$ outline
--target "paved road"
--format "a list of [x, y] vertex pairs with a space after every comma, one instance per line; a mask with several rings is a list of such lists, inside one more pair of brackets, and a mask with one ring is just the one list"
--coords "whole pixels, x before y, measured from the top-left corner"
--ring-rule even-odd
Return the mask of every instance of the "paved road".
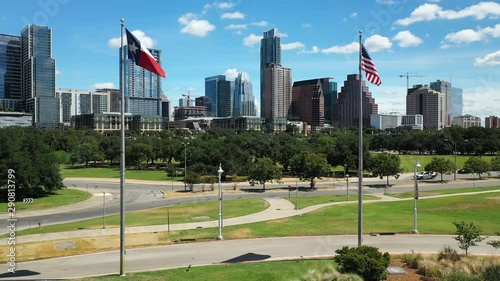
[[[170, 198], [162, 198], [160, 191], [169, 189], [168, 182], [157, 182], [128, 180], [126, 184], [125, 203], [127, 212], [148, 209], [185, 203], [192, 203], [218, 200], [216, 195]], [[18, 220], [16, 229], [20, 230], [37, 226], [38, 224], [45, 225], [64, 223], [98, 217], [102, 217], [103, 209], [102, 199], [98, 199], [80, 207], [65, 209], [61, 211], [43, 214], [31, 214], [25, 217], [22, 212], [17, 212]], [[99, 179], [68, 179], [63, 182], [69, 187], [79, 187], [101, 197], [103, 192], [108, 194], [105, 213], [109, 215], [119, 213], [119, 180]], [[467, 180], [444, 184], [421, 181], [419, 185], [420, 190], [428, 190], [472, 187], [477, 185], [484, 186], [500, 185], [500, 180], [476, 181]], [[345, 182], [339, 181], [335, 182], [317, 182], [318, 192], [300, 192], [300, 196], [337, 195], [347, 194]], [[262, 193], [242, 193], [234, 194], [226, 193], [223, 200], [228, 200], [246, 198], [281, 197], [290, 196], [288, 191], [275, 191]], [[388, 188], [387, 192], [404, 192], [413, 190], [412, 174], [406, 174], [397, 180], [392, 179], [390, 183], [397, 183], [397, 187]], [[364, 194], [383, 194], [384, 188], [374, 188], [364, 187]], [[385, 184], [385, 180], [380, 180], [376, 178], [365, 178], [363, 184]], [[357, 177], [349, 182], [349, 193], [357, 193]], [[293, 187], [295, 183], [286, 183], [281, 185], [277, 184], [266, 185], [269, 190], [285, 187], [289, 184]], [[232, 189], [232, 184], [223, 184], [223, 190]], [[0, 227], [0, 235], [8, 233], [8, 229]], [[2, 213], [0, 219], [5, 222], [6, 213]], [[183, 185], [177, 184], [174, 189], [183, 189]], [[244, 184], [240, 184], [237, 188], [250, 188]], [[452, 179], [454, 175], [446, 175], [444, 179]], [[463, 177], [468, 175], [457, 175]]]
[[[357, 246], [357, 235], [352, 235], [338, 236], [294, 237], [218, 241], [144, 248], [127, 250], [125, 258], [125, 272], [144, 271], [202, 265], [226, 263], [233, 263], [256, 260], [266, 261], [305, 257], [332, 256], [335, 250], [344, 246]], [[119, 251], [110, 252], [45, 260], [21, 263], [17, 264], [15, 274], [7, 272], [7, 266], [3, 263], [0, 267], [1, 272], [6, 272], [0, 275], [0, 279], [18, 280], [73, 278], [86, 276], [112, 274], [119, 274]], [[363, 236], [363, 244], [378, 247], [381, 251], [393, 253], [426, 252], [435, 253], [447, 245], [461, 251], [456, 247], [457, 243], [452, 236], [438, 235], [417, 235], [374, 236]], [[500, 255], [500, 251], [486, 244], [486, 239], [477, 247], [470, 247], [470, 254]], [[499, 239], [499, 237], [490, 237], [489, 239]]]

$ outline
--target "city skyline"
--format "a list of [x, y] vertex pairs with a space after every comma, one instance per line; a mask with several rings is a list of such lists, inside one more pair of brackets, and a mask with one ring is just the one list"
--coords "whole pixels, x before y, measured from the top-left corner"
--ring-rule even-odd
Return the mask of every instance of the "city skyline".
[[[280, 31], [283, 65], [292, 69], [294, 81], [333, 76], [335, 82], [342, 83], [349, 74], [357, 73], [358, 63], [357, 39], [359, 30], [363, 30], [363, 42], [377, 66], [383, 82], [381, 86], [368, 85], [379, 106], [379, 113], [396, 111], [404, 114], [406, 110], [406, 78], [398, 76], [408, 73], [426, 77], [410, 77], [409, 85], [428, 84], [437, 80], [451, 81], [453, 87], [463, 88], [463, 113], [481, 117], [498, 114], [500, 79], [498, 70], [500, 61], [498, 47], [500, 6], [497, 2], [461, 1], [400, 1], [372, 0], [361, 6], [345, 2], [333, 4], [317, 0], [295, 3], [269, 3], [262, 1], [229, 1], [219, 2], [197, 1], [168, 3], [156, 2], [155, 9], [145, 8], [129, 9], [127, 5], [119, 5], [114, 1], [103, 3], [102, 9], [97, 9], [88, 1], [84, 3], [72, 0], [47, 0], [28, 5], [29, 1], [8, 2], [1, 17], [2, 27], [0, 33], [17, 35], [27, 23], [47, 25], [52, 30], [53, 58], [57, 60], [56, 88], [90, 89], [119, 87], [118, 53], [120, 29], [119, 18], [125, 18], [126, 27], [150, 47], [162, 50], [162, 65], [168, 76], [162, 82], [162, 89], [172, 102], [190, 91], [193, 96], [204, 95], [204, 78], [219, 73], [233, 81], [238, 72], [248, 72], [256, 89], [260, 89], [259, 58], [260, 40], [264, 31], [275, 28]], [[255, 97], [260, 100], [260, 93], [254, 92]]]

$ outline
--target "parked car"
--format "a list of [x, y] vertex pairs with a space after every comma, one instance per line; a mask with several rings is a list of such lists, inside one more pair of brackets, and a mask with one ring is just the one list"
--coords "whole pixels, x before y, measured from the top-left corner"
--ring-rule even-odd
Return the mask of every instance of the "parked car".
[[460, 174], [468, 174], [472, 172], [473, 171], [471, 171], [467, 169], [462, 168], [462, 169], [457, 170], [457, 173]]
[[434, 179], [436, 176], [437, 175], [436, 172], [435, 172], [424, 171], [419, 173], [415, 176], [417, 180], [423, 180]]

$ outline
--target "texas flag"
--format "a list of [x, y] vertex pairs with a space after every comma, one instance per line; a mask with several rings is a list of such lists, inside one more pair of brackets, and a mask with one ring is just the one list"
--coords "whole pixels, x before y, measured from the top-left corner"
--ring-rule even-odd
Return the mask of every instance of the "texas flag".
[[129, 31], [126, 29], [127, 40], [128, 54], [128, 58], [132, 60], [139, 66], [147, 70], [157, 74], [165, 78], [165, 72], [146, 47], [142, 45], [140, 41]]

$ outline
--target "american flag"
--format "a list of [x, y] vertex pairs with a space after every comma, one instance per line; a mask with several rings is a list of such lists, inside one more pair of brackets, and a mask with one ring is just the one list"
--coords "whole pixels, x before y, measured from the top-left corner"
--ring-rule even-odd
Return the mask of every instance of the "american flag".
[[361, 44], [362, 49], [361, 64], [361, 69], [366, 72], [365, 73], [368, 81], [378, 86], [382, 83], [382, 82], [378, 73], [375, 65], [363, 44]]

